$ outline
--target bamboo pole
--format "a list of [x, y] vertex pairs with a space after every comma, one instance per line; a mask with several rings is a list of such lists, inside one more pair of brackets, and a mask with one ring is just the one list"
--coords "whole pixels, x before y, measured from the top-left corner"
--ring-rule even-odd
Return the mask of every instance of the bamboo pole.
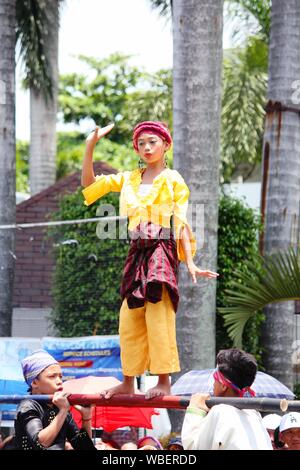
[[[190, 396], [165, 396], [148, 399], [143, 394], [121, 395], [115, 395], [108, 400], [98, 394], [71, 394], [67, 397], [71, 405], [78, 404], [87, 405], [91, 404], [99, 406], [124, 407], [138, 407], [147, 408], [151, 407], [173, 409], [185, 409], [188, 405], [190, 400]], [[272, 412], [300, 411], [300, 400], [291, 400], [271, 398], [253, 398], [210, 397], [206, 402], [207, 406], [210, 408], [215, 405], [220, 404], [227, 404], [242, 409], [255, 409], [259, 411], [271, 413]], [[51, 403], [53, 395], [0, 395], [0, 403], [16, 404], [26, 399], [34, 400], [41, 402]]]

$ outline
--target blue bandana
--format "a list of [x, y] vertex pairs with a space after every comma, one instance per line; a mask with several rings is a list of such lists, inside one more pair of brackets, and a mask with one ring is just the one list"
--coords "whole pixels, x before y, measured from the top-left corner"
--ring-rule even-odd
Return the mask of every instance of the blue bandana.
[[27, 383], [30, 387], [34, 379], [36, 379], [41, 372], [48, 367], [55, 364], [59, 364], [57, 360], [44, 350], [38, 350], [33, 352], [33, 353], [22, 360], [21, 363], [23, 371], [24, 378]]

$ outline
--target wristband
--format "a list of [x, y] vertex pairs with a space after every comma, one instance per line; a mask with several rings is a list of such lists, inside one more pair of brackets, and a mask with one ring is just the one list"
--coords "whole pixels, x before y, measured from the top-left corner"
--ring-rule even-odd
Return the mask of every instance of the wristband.
[[93, 418], [90, 418], [86, 419], [82, 419], [82, 421], [91, 421], [92, 419]]
[[207, 411], [206, 411], [203, 409], [195, 407], [189, 407], [186, 409], [186, 413], [198, 415], [204, 417], [207, 415]]

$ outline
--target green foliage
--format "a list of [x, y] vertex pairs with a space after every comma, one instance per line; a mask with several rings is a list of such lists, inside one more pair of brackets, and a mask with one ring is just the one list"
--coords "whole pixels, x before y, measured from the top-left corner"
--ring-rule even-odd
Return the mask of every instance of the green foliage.
[[256, 36], [252, 36], [248, 38], [244, 52], [245, 69], [250, 73], [255, 74], [255, 73], [262, 74], [268, 74], [268, 60], [269, 48], [265, 41]]
[[[120, 294], [120, 286], [124, 263], [128, 247], [128, 241], [116, 239], [98, 239], [96, 233], [96, 223], [90, 223], [56, 226], [49, 231], [49, 235], [55, 242], [56, 267], [54, 272], [53, 287], [54, 307], [50, 319], [60, 335], [66, 337], [100, 334], [116, 334], [118, 330], [118, 318], [121, 301]], [[55, 220], [66, 220], [83, 219], [96, 217], [97, 203], [89, 207], [84, 206], [80, 187], [76, 193], [66, 195], [61, 199], [59, 211], [52, 215]], [[101, 204], [112, 204], [118, 208], [118, 196], [112, 193], [101, 199]]]
[[130, 57], [119, 53], [115, 53], [104, 59], [100, 60], [85, 56], [79, 56], [79, 60], [85, 63], [89, 69], [88, 76], [76, 73], [60, 76], [59, 103], [63, 118], [66, 123], [72, 122], [77, 124], [88, 118], [98, 125], [103, 126], [113, 121], [117, 124], [110, 134], [110, 139], [116, 142], [127, 144], [132, 135], [132, 130], [136, 123], [142, 120], [160, 120], [165, 121], [170, 125], [172, 120], [171, 77], [171, 71], [163, 70], [153, 75], [147, 73], [130, 64]]
[[172, 99], [172, 71], [168, 69], [161, 69], [155, 75], [147, 74], [147, 81], [143, 86], [148, 87], [143, 90], [137, 89], [132, 91], [124, 104], [123, 113], [124, 118], [119, 124], [127, 138], [131, 140], [133, 127], [139, 122], [147, 120], [155, 120], [164, 121], [172, 130], [173, 122]]
[[[249, 273], [250, 269], [247, 263], [252, 264], [256, 264], [256, 257], [258, 253], [258, 236], [261, 226], [258, 215], [250, 208], [245, 205], [241, 200], [226, 196], [222, 196], [219, 203], [218, 255], [218, 272], [220, 275], [217, 282], [217, 306], [218, 310], [229, 305], [226, 292], [231, 288], [233, 276], [237, 269], [245, 273]], [[243, 341], [243, 348], [254, 355], [261, 364], [260, 328], [264, 317], [261, 312], [248, 322], [244, 332]], [[217, 350], [232, 347], [232, 341], [229, 337], [224, 326], [224, 317], [218, 312], [217, 317], [216, 334]]]
[[219, 310], [224, 316], [227, 329], [229, 335], [237, 347], [242, 346], [242, 338], [243, 330], [246, 324], [251, 318], [255, 318], [257, 312], [263, 309], [266, 305], [277, 302], [300, 299], [300, 254], [291, 247], [287, 252], [278, 252], [263, 258], [258, 255], [255, 263], [246, 262], [248, 270], [237, 270], [234, 274], [231, 286], [226, 295], [227, 306]]
[[224, 58], [223, 79], [222, 122], [221, 178], [223, 182], [228, 182], [236, 175], [242, 175], [244, 179], [248, 178], [256, 167], [261, 161], [264, 117], [265, 113], [264, 106], [266, 101], [267, 85], [268, 48], [262, 40], [252, 36], [247, 43], [246, 48], [229, 51]]
[[28, 142], [24, 141], [17, 141], [16, 146], [16, 191], [28, 193], [29, 191], [29, 146]]

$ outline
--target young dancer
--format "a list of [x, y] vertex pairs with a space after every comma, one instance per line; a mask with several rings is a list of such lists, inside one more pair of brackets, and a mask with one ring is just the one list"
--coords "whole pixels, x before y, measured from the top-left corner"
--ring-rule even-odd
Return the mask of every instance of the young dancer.
[[[138, 124], [133, 130], [133, 148], [140, 158], [138, 169], [131, 171], [125, 171], [115, 174], [94, 176], [93, 167], [93, 153], [96, 143], [113, 128], [112, 124], [101, 129], [97, 127], [87, 138], [82, 173], [83, 193], [86, 205], [90, 205], [110, 191], [120, 192], [120, 215], [126, 215], [129, 219], [128, 229], [131, 236], [131, 243], [124, 270], [121, 288], [121, 294], [123, 301], [120, 311], [120, 320], [119, 327], [122, 365], [124, 380], [122, 384], [109, 390], [104, 394], [107, 399], [118, 393], [134, 393], [134, 376], [143, 374], [147, 370], [159, 377], [157, 386], [147, 391], [146, 397], [150, 398], [171, 393], [169, 375], [180, 370], [176, 339], [175, 315], [179, 300], [177, 280], [179, 262], [184, 260], [195, 284], [197, 276], [216, 278], [218, 274], [208, 270], [199, 269], [192, 260], [196, 250], [196, 241], [186, 217], [188, 205], [189, 190], [181, 175], [175, 170], [169, 169], [166, 164], [165, 152], [172, 146], [172, 138], [169, 130], [165, 124], [157, 121], [146, 121]], [[170, 220], [172, 216], [175, 230], [175, 238], [172, 231]]]

